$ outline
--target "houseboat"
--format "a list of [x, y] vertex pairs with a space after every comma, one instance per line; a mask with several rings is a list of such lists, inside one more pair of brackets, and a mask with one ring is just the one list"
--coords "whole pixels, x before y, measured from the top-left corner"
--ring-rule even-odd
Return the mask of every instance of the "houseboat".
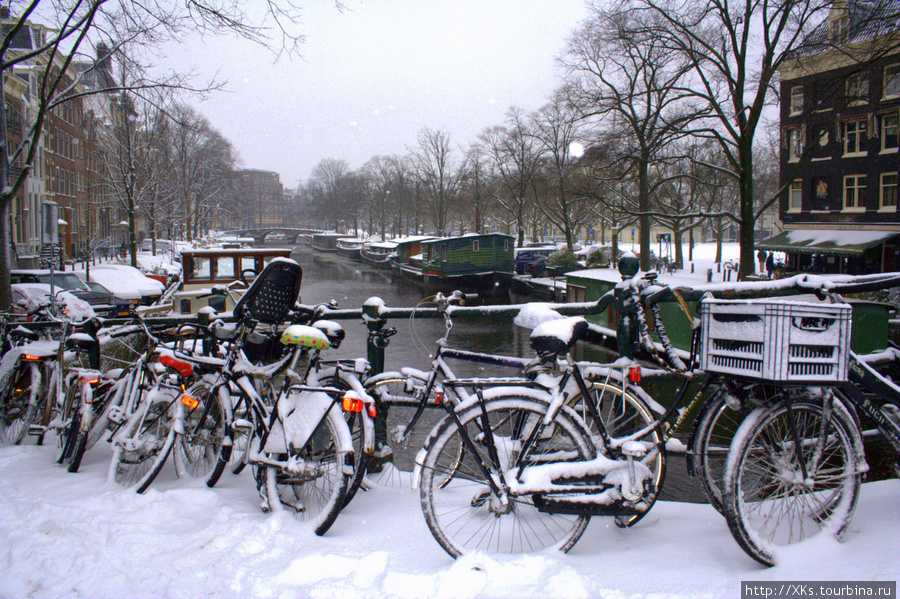
[[419, 263], [413, 255], [408, 264], [399, 264], [399, 271], [403, 279], [429, 290], [458, 290], [485, 295], [499, 295], [508, 292], [514, 269], [514, 237], [501, 234], [486, 234], [436, 239], [421, 242], [422, 254]]
[[[228, 248], [194, 249], [181, 249], [182, 279], [181, 289], [174, 294], [172, 309], [177, 314], [196, 314], [200, 308], [210, 306], [219, 311], [230, 311], [249, 283], [264, 269], [268, 262], [277, 257], [290, 258], [291, 248]], [[220, 290], [226, 289], [226, 293], [212, 292], [214, 287]]]
[[336, 251], [343, 256], [353, 260], [360, 260], [360, 252], [366, 240], [359, 238], [344, 237], [336, 240]]
[[360, 251], [360, 259], [367, 264], [381, 268], [391, 268], [391, 257], [395, 255], [398, 243], [394, 241], [383, 241], [379, 242], [369, 242], [365, 243]]
[[318, 233], [312, 235], [310, 243], [312, 248], [320, 251], [331, 252], [336, 252], [337, 248], [338, 240], [351, 237], [345, 234], [331, 233]]

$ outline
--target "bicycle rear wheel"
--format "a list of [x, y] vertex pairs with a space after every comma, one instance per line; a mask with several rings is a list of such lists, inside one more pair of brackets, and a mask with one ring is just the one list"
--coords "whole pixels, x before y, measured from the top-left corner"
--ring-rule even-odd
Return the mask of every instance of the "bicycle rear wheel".
[[271, 457], [283, 463], [291, 462], [292, 467], [271, 465], [257, 468], [257, 484], [262, 496], [267, 498], [268, 508], [272, 510], [291, 510], [311, 526], [317, 535], [323, 535], [334, 522], [344, 505], [345, 496], [350, 484], [353, 460], [353, 449], [347, 424], [339, 408], [334, 405], [328, 412], [325, 418], [316, 428], [305, 445], [288, 455], [280, 454]]
[[[187, 404], [182, 398], [184, 414], [183, 431], [174, 447], [174, 457], [177, 473], [205, 480], [207, 486], [211, 487], [215, 485], [229, 463], [233, 445], [225, 440], [229, 438], [231, 427], [228, 416], [229, 412], [222, 404], [220, 397], [206, 383], [198, 382], [183, 393], [189, 399]], [[191, 399], [197, 402], [195, 406], [188, 405]]]
[[69, 424], [59, 431], [58, 441], [60, 445], [60, 456], [57, 463], [68, 465], [68, 472], [76, 473], [80, 467], [81, 462], [87, 449], [89, 434], [92, 422], [92, 408], [93, 388], [89, 382], [79, 382], [72, 385], [68, 391], [63, 409], [60, 417]]
[[734, 436], [741, 423], [754, 407], [747, 404], [749, 397], [740, 402], [740, 406], [732, 407], [728, 406], [729, 390], [724, 386], [719, 386], [714, 390], [697, 417], [692, 435], [694, 446], [688, 454], [693, 473], [699, 480], [709, 503], [718, 513], [723, 513], [723, 504], [722, 500], [727, 456]]
[[754, 559], [767, 566], [776, 564], [778, 547], [795, 544], [824, 533], [839, 538], [848, 526], [856, 506], [862, 475], [858, 450], [862, 444], [853, 420], [839, 400], [835, 401], [829, 414], [821, 403], [803, 399], [787, 399], [776, 404], [755, 410], [745, 420], [736, 434], [726, 472], [723, 505], [728, 524], [738, 544]]
[[[645, 401], [639, 398], [636, 388], [601, 382], [590, 382], [591, 399], [597, 410], [601, 420], [610, 437], [617, 438], [628, 437], [650, 426], [656, 419]], [[629, 527], [637, 523], [649, 510], [663, 484], [666, 471], [666, 453], [660, 443], [661, 437], [656, 429], [637, 439], [649, 447], [659, 447], [658, 451], [653, 457], [642, 461], [652, 472], [650, 481], [655, 491], [646, 510], [636, 515], [615, 517], [615, 524], [620, 527]], [[579, 394], [568, 403], [583, 420], [592, 434], [597, 434], [597, 428], [592, 421], [591, 413], [583, 401], [583, 397]]]
[[20, 361], [11, 375], [4, 393], [0, 401], [0, 445], [15, 445], [21, 443], [28, 432], [31, 424], [37, 421], [38, 415], [38, 396], [40, 392], [40, 374], [38, 365], [32, 362]]
[[[542, 512], [535, 505], [531, 495], [499, 497], [494, 491], [480, 464], [485, 466], [495, 482], [501, 472], [505, 477], [520, 460], [521, 444], [545, 415], [549, 404], [533, 398], [510, 395], [485, 400], [484, 408], [501, 464], [499, 472], [492, 467], [481, 405], [475, 405], [458, 415], [463, 429], [478, 451], [466, 451], [461, 457], [459, 448], [465, 444], [462, 432], [450, 415], [443, 419], [432, 432], [422, 463], [419, 481], [421, 504], [428, 527], [439, 544], [454, 558], [471, 551], [494, 553], [517, 553], [537, 551], [551, 547], [567, 552], [577, 541], [590, 521], [590, 516]], [[593, 459], [594, 453], [587, 431], [569, 412], [561, 411], [536, 442], [525, 462], [529, 465], [566, 459], [578, 461]]]

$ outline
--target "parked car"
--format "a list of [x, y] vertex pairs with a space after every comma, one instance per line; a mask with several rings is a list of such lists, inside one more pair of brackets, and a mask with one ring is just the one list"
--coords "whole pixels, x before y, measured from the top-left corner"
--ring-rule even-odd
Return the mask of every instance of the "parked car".
[[108, 289], [92, 289], [72, 271], [51, 271], [47, 269], [16, 269], [10, 271], [10, 279], [12, 284], [44, 284], [48, 286], [48, 294], [50, 286], [70, 292], [73, 296], [89, 304], [98, 316], [109, 318], [128, 316], [131, 312], [132, 304], [127, 301], [116, 298]]
[[150, 278], [134, 267], [118, 264], [104, 264], [91, 267], [89, 274], [90, 281], [99, 283], [110, 290], [116, 297], [130, 301], [136, 304], [150, 305], [157, 301], [165, 290], [165, 286], [159, 281]]
[[548, 256], [557, 250], [556, 245], [545, 245], [541, 246], [521, 248], [516, 250], [515, 259], [515, 273], [520, 274], [539, 275], [543, 270], [544, 264]]
[[[87, 302], [79, 298], [71, 291], [62, 290], [59, 286], [52, 287], [48, 284], [40, 283], [19, 283], [11, 285], [12, 313], [24, 317], [42, 306], [50, 304], [51, 295], [55, 294], [56, 298], [60, 305], [62, 315], [73, 321], [81, 321], [94, 316], [95, 312]], [[35, 316], [29, 316], [28, 321], [33, 320]]]

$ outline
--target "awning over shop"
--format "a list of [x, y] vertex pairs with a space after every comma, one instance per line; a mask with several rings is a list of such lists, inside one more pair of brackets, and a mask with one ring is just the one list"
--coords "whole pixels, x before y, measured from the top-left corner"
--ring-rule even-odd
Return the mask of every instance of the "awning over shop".
[[872, 248], [900, 234], [895, 231], [876, 231], [821, 229], [803, 229], [786, 231], [757, 243], [756, 248], [765, 250], [774, 251], [851, 255], [862, 255], [867, 249]]

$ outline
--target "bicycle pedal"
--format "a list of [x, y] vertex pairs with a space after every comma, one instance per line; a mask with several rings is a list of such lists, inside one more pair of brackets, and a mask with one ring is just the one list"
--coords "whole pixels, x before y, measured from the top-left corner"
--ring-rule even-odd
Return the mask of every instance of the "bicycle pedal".
[[47, 427], [43, 425], [35, 424], [31, 424], [28, 431], [28, 435], [35, 436], [40, 436], [44, 435], [47, 431]]
[[116, 424], [122, 424], [125, 420], [125, 410], [118, 406], [115, 406], [109, 409], [108, 416], [108, 420]]

